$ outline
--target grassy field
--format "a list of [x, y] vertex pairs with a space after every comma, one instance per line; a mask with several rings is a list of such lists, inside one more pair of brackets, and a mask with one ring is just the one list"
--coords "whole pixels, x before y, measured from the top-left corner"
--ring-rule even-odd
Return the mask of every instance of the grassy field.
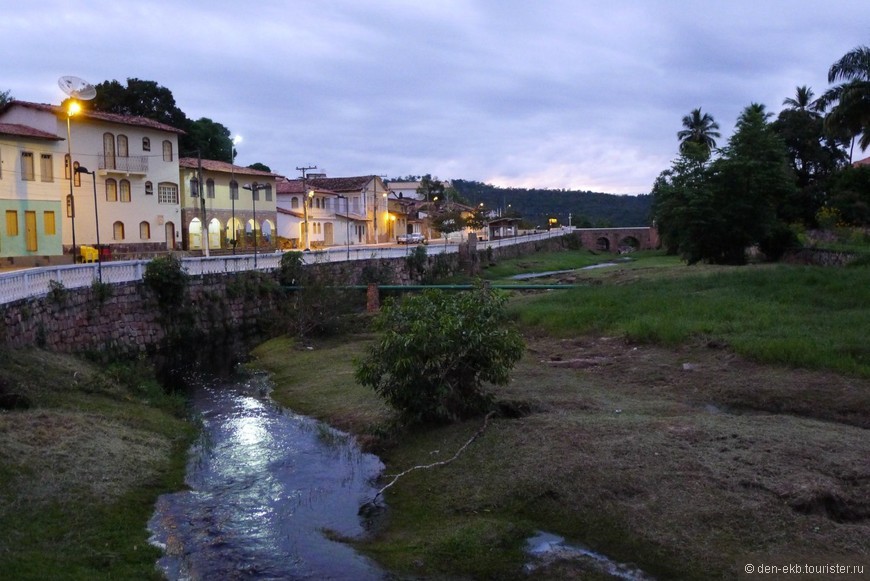
[[154, 565], [161, 552], [147, 543], [149, 535], [145, 527], [159, 493], [182, 487], [187, 448], [193, 431], [184, 418], [183, 399], [167, 395], [151, 376], [147, 365], [97, 366], [69, 356], [29, 350], [0, 352], [0, 391], [27, 397], [32, 407], [0, 412], [0, 579], [26, 580], [161, 579]]
[[[527, 337], [527, 352], [510, 385], [493, 391], [498, 399], [530, 412], [518, 418], [496, 418], [458, 460], [444, 467], [411, 473], [387, 491], [388, 519], [383, 531], [356, 544], [393, 571], [430, 578], [527, 578], [523, 542], [533, 531], [546, 529], [663, 578], [699, 579], [734, 578], [743, 563], [785, 558], [820, 563], [839, 558], [870, 562], [870, 387], [862, 330], [866, 328], [867, 269], [822, 269], [761, 266], [738, 268], [686, 267], [662, 255], [639, 255], [633, 263], [563, 275], [588, 289], [517, 294], [511, 302], [512, 313]], [[323, 343], [304, 350], [283, 339], [257, 348], [254, 363], [276, 374], [276, 399], [294, 409], [329, 420], [376, 443], [376, 436], [388, 433], [390, 414], [373, 394], [352, 383], [352, 357], [362, 354], [369, 337], [356, 341]], [[479, 420], [406, 432], [379, 450], [390, 474], [451, 457], [482, 425]], [[567, 559], [536, 568], [532, 579], [607, 578], [588, 561]], [[494, 280], [521, 270], [561, 270], [590, 259], [587, 251], [550, 258], [526, 258], [503, 266]]]

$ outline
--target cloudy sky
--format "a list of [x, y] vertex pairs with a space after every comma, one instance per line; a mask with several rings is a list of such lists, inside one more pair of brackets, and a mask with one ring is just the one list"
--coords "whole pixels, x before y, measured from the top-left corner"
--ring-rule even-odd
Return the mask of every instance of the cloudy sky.
[[296, 166], [317, 165], [333, 177], [376, 173], [390, 177], [429, 173], [443, 179], [464, 178], [504, 186], [566, 188], [625, 194], [648, 193], [654, 180], [676, 155], [681, 118], [698, 106], [720, 123], [724, 145], [742, 108], [756, 101], [775, 113], [799, 85], [810, 85], [819, 96], [827, 87], [828, 67], [852, 48], [870, 44], [870, 3], [853, 0], [728, 0], [318, 0], [187, 1], [45, 0], [17, 3], [0, 17], [0, 88], [20, 100], [59, 104], [65, 96], [56, 83], [61, 75], [75, 75], [94, 83], [132, 78], [154, 81], [171, 90], [179, 107], [192, 119], [208, 117], [242, 136], [237, 163], [263, 162], [282, 175], [297, 177]]

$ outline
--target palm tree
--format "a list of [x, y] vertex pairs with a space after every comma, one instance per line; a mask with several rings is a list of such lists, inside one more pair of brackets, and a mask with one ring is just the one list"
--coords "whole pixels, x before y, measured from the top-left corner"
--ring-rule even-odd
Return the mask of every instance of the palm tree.
[[817, 117], [818, 114], [818, 101], [813, 100], [814, 94], [813, 90], [809, 87], [805, 85], [796, 88], [795, 98], [785, 98], [782, 104], [792, 110], [810, 113]]
[[846, 54], [829, 68], [828, 79], [829, 83], [842, 82], [826, 91], [819, 100], [820, 105], [825, 109], [832, 107], [826, 119], [826, 127], [834, 133], [843, 132], [852, 139], [854, 146], [854, 138], [861, 134], [859, 145], [864, 149], [870, 147], [870, 49], [866, 46], [859, 46]]
[[684, 129], [678, 132], [677, 136], [680, 141], [680, 151], [684, 153], [689, 144], [696, 144], [705, 148], [708, 154], [715, 148], [716, 144], [715, 138], [719, 138], [722, 135], [718, 132], [719, 126], [710, 114], [706, 113], [702, 114], [700, 107], [691, 111], [690, 114], [683, 117], [682, 122]]

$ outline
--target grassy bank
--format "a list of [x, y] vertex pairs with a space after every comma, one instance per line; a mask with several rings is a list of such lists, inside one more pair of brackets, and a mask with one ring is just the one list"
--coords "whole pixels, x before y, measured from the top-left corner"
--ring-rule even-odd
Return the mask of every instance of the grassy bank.
[[[522, 541], [535, 530], [553, 531], [662, 578], [734, 578], [741, 563], [782, 557], [822, 562], [838, 557], [867, 558], [870, 553], [870, 440], [870, 389], [857, 336], [827, 320], [868, 328], [858, 300], [865, 275], [860, 269], [688, 268], [660, 255], [626, 265], [572, 275], [590, 288], [517, 296], [510, 307], [527, 333], [528, 349], [509, 386], [495, 390], [498, 400], [515, 402], [530, 412], [519, 419], [498, 418], [458, 460], [444, 467], [410, 473], [385, 493], [390, 515], [384, 529], [359, 546], [394, 571], [437, 578], [525, 578]], [[357, 433], [376, 434], [390, 416], [375, 396], [352, 383], [352, 357], [363, 352], [366, 340], [319, 344], [301, 351], [288, 341], [269, 342], [255, 351], [256, 365], [272, 370], [278, 382], [274, 397], [289, 407], [335, 422]], [[479, 420], [407, 433], [382, 452], [387, 475], [448, 458], [481, 426]], [[533, 578], [597, 578], [591, 563], [573, 560], [545, 565], [535, 571]], [[810, 349], [792, 349], [786, 365], [769, 363], [766, 342], [797, 332]], [[835, 354], [847, 350], [846, 365]]]
[[192, 435], [180, 398], [165, 395], [145, 364], [98, 366], [70, 356], [31, 350], [0, 352], [0, 383], [5, 391], [28, 399], [31, 407], [0, 412], [0, 577], [7, 579], [84, 579], [161, 579], [154, 565], [160, 552], [149, 545], [146, 524], [152, 514], [157, 494], [182, 487], [187, 447]]

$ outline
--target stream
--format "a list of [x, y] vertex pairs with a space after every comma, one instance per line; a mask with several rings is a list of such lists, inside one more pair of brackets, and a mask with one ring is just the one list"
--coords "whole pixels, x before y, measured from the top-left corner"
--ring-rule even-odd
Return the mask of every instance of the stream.
[[329, 540], [325, 531], [345, 537], [357, 537], [366, 533], [366, 524], [358, 515], [359, 507], [376, 495], [374, 482], [384, 467], [377, 457], [360, 451], [353, 438], [320, 422], [287, 411], [268, 399], [269, 381], [264, 375], [207, 379], [195, 380], [190, 396], [192, 412], [202, 423], [201, 435], [189, 452], [186, 480], [188, 490], [160, 496], [149, 524], [153, 543], [165, 552], [157, 565], [170, 580], [229, 579], [272, 579], [363, 580], [387, 578], [386, 573], [346, 544]]

